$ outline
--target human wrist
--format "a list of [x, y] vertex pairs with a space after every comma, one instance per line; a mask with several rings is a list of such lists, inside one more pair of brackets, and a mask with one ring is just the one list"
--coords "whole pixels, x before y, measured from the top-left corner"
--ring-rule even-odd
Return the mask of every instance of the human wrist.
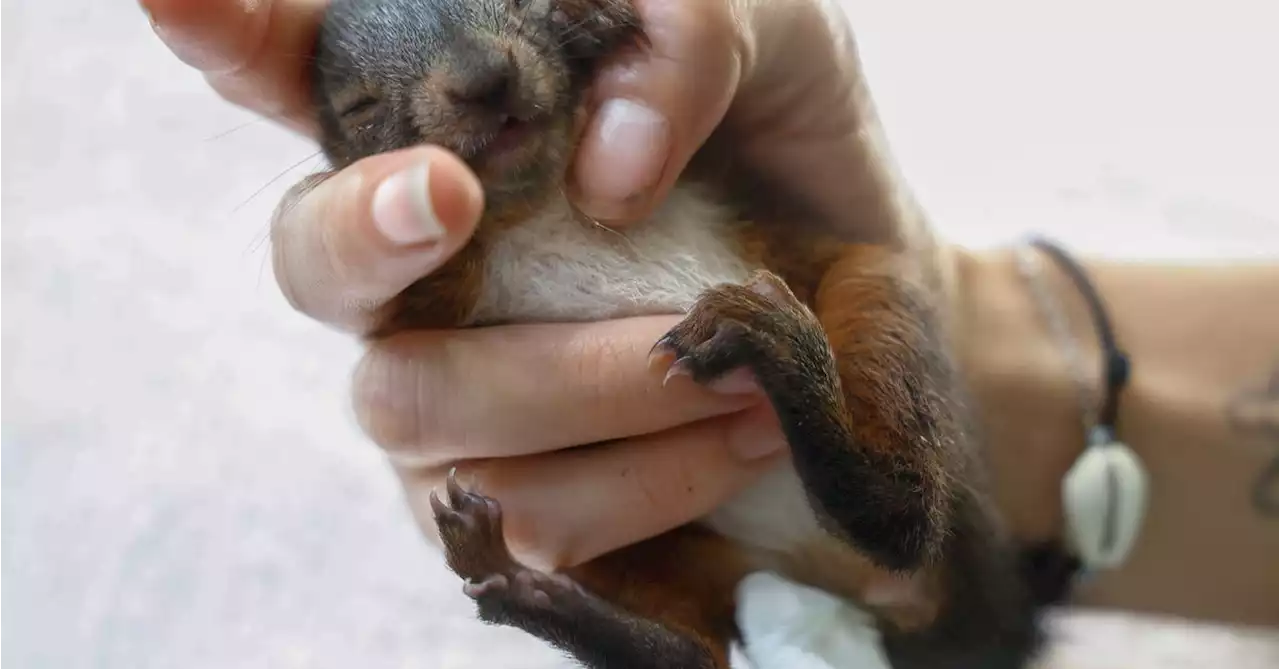
[[[1018, 272], [1013, 254], [1007, 250], [980, 253], [957, 252], [955, 303], [957, 329], [956, 350], [970, 392], [974, 395], [981, 446], [991, 470], [996, 505], [1014, 538], [1029, 543], [1056, 542], [1062, 538], [1061, 482], [1085, 440], [1069, 364], [1042, 323], [1030, 290]], [[1091, 337], [1080, 338], [1086, 360], [1096, 355]], [[1050, 284], [1055, 294], [1063, 294], [1055, 275]], [[1073, 304], [1069, 314], [1073, 322], [1078, 324]]]

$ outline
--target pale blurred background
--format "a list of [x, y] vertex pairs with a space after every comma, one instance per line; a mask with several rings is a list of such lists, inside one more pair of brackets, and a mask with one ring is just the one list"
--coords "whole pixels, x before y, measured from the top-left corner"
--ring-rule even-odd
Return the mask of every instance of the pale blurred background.
[[[527, 669], [565, 666], [555, 653], [520, 633], [483, 627], [438, 559], [419, 539], [389, 472], [350, 418], [346, 383], [358, 352], [352, 342], [291, 312], [273, 284], [264, 241], [269, 213], [286, 187], [319, 165], [307, 143], [222, 102], [161, 46], [132, 1], [3, 1], [3, 125], [11, 141], [3, 150], [3, 354], [3, 658], [14, 669], [509, 667]], [[1277, 3], [1273, 0], [1047, 0], [1043, 2], [860, 0], [850, 4], [873, 87], [900, 160], [939, 226], [958, 242], [1001, 244], [1030, 229], [1051, 233], [1080, 251], [1141, 257], [1274, 256], [1277, 252]], [[1073, 668], [1276, 667], [1276, 635], [1075, 614], [1062, 620], [1052, 666]]]

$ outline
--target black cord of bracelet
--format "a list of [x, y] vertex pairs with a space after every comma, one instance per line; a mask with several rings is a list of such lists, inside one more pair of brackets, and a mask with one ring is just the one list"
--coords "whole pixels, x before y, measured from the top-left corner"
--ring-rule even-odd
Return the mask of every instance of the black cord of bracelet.
[[1068, 276], [1088, 305], [1100, 344], [1103, 358], [1104, 392], [1097, 419], [1098, 426], [1108, 431], [1109, 436], [1114, 436], [1118, 417], [1119, 395], [1130, 378], [1130, 364], [1128, 355], [1119, 348], [1110, 319], [1100, 295], [1089, 280], [1083, 268], [1062, 249], [1055, 244], [1043, 238], [1033, 238], [1029, 243], [1049, 255]]
[[[1128, 355], [1119, 347], [1103, 301], [1082, 267], [1077, 263], [1060, 247], [1044, 238], [1034, 237], [1028, 243], [1047, 254], [1068, 276], [1088, 305], [1102, 352], [1103, 396], [1095, 428], [1100, 434], [1086, 434], [1086, 448], [1094, 446], [1097, 440], [1108, 441], [1116, 438], [1119, 398], [1130, 377], [1130, 364]], [[1022, 560], [1023, 571], [1034, 598], [1039, 604], [1052, 605], [1064, 601], [1072, 588], [1081, 578], [1083, 565], [1080, 559], [1058, 542], [1050, 542], [1025, 548]]]

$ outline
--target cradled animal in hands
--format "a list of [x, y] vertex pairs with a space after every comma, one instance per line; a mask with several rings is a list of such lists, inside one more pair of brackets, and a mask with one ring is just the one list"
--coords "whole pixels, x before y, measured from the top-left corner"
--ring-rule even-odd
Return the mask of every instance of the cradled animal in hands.
[[735, 638], [734, 587], [748, 572], [770, 570], [845, 598], [875, 615], [894, 668], [1012, 669], [1024, 665], [1039, 645], [1036, 608], [1019, 574], [1016, 551], [991, 510], [943, 326], [941, 289], [927, 249], [851, 243], [813, 225], [773, 219], [750, 206], [750, 178], [716, 152], [706, 149], [650, 219], [622, 233], [609, 230], [574, 210], [562, 188], [587, 111], [586, 93], [600, 60], [622, 49], [646, 48], [645, 34], [628, 0], [333, 0], [314, 52], [313, 83], [324, 152], [336, 169], [375, 154], [425, 143], [447, 147], [466, 161], [485, 185], [486, 211], [474, 237], [445, 267], [411, 286], [384, 309], [375, 338], [417, 328], [472, 327], [501, 323], [591, 320], [647, 314], [685, 314], [685, 319], [654, 344], [655, 374], [685, 374], [704, 384], [745, 368], [772, 402], [790, 449], [790, 457], [760, 482], [696, 523], [582, 564], [547, 573], [526, 567], [507, 552], [499, 502], [464, 489], [452, 476], [444, 495], [432, 500], [448, 564], [462, 579], [483, 620], [524, 629], [592, 667], [728, 667], [728, 644]]

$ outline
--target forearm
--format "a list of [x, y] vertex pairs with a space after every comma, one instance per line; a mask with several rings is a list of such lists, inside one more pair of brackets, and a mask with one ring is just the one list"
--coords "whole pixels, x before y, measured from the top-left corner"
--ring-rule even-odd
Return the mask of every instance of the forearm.
[[[1143, 264], [1087, 262], [1085, 267], [1107, 305], [1121, 346], [1130, 354], [1133, 375], [1120, 400], [1119, 436], [1141, 456], [1151, 478], [1150, 502], [1138, 542], [1124, 567], [1101, 575], [1076, 593], [1077, 603], [1255, 624], [1275, 624], [1276, 610], [1270, 596], [1277, 589], [1277, 530], [1275, 510], [1277, 317], [1277, 266], [1232, 264], [1190, 267]], [[1085, 437], [1066, 351], [1050, 335], [1009, 252], [961, 257], [962, 358], [980, 407], [980, 421], [988, 439], [1000, 504], [1017, 536], [1031, 540], [1057, 539], [1061, 532], [1060, 480], [1083, 447]], [[1046, 264], [1045, 275], [1088, 361], [1099, 361], [1092, 324], [1079, 296], [1055, 266]]]

